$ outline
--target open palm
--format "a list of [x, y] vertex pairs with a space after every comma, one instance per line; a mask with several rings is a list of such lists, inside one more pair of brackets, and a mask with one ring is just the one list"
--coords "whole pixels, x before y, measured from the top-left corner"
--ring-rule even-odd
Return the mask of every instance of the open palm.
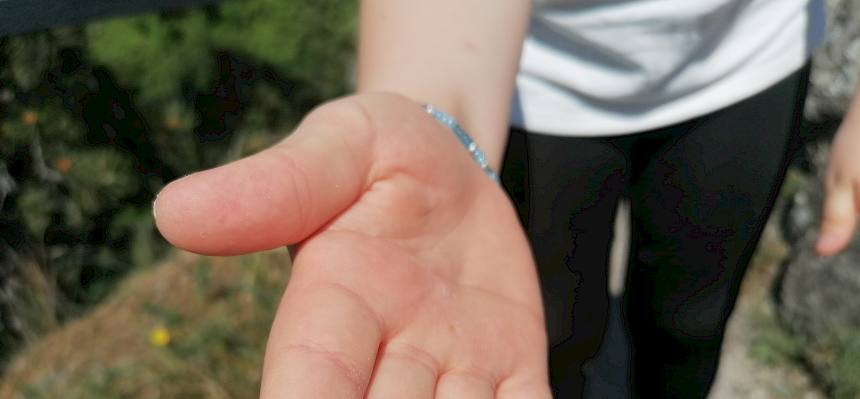
[[242, 253], [300, 243], [291, 278], [276, 316], [268, 342], [261, 398], [550, 398], [546, 366], [546, 342], [538, 284], [528, 245], [505, 194], [476, 167], [454, 137], [410, 101], [392, 94], [353, 96], [316, 109], [287, 140], [255, 156], [181, 179], [164, 188], [155, 206], [159, 229], [173, 244], [200, 253], [222, 255]]

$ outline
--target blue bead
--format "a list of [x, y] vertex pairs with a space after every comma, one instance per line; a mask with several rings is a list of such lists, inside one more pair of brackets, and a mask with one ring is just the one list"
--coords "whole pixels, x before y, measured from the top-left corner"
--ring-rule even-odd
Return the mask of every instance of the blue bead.
[[479, 165], [487, 176], [496, 183], [500, 182], [498, 176], [489, 166], [484, 154], [474, 141], [453, 117], [427, 103], [424, 107], [426, 112], [439, 122], [443, 124], [451, 130], [457, 138], [470, 154], [475, 162]]

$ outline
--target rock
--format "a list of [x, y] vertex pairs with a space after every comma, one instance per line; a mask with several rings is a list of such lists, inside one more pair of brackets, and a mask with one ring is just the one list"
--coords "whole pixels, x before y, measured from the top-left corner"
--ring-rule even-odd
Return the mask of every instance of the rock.
[[837, 255], [826, 258], [819, 257], [814, 250], [823, 198], [821, 176], [829, 151], [826, 145], [816, 145], [809, 150], [813, 166], [813, 174], [807, 177], [805, 184], [793, 196], [783, 217], [783, 234], [792, 248], [777, 286], [777, 308], [780, 318], [791, 331], [814, 341], [825, 340], [838, 332], [860, 329], [860, 257], [860, 234], [856, 234], [849, 247]]
[[828, 31], [825, 44], [816, 53], [810, 79], [811, 83], [807, 100], [805, 114], [810, 121], [817, 122], [833, 119], [840, 119], [851, 100], [860, 75], [860, 17], [860, 0], [828, 0]]
[[840, 332], [860, 329], [860, 271], [860, 239], [856, 238], [849, 248], [837, 255], [829, 258], [818, 257], [812, 249], [816, 238], [816, 231], [809, 231], [796, 245], [796, 253], [787, 266], [780, 289], [778, 310], [781, 320], [793, 333], [801, 335], [815, 342], [822, 342]]
[[829, 144], [825, 142], [812, 142], [806, 147], [803, 156], [812, 172], [805, 173], [800, 170], [796, 169], [788, 173], [785, 185], [799, 186], [800, 188], [793, 192], [784, 207], [781, 208], [780, 227], [783, 238], [788, 245], [796, 245], [808, 231], [817, 230], [821, 216], [821, 208], [823, 201], [823, 191], [822, 178], [829, 158], [830, 150]]
[[790, 200], [790, 204], [786, 209], [788, 210], [782, 218], [782, 232], [784, 240], [788, 243], [795, 244], [799, 242], [808, 231], [816, 228], [817, 223], [820, 218], [819, 214], [819, 210], [814, 208], [814, 204], [820, 203], [820, 200], [816, 201], [815, 194], [804, 190], [794, 194]]

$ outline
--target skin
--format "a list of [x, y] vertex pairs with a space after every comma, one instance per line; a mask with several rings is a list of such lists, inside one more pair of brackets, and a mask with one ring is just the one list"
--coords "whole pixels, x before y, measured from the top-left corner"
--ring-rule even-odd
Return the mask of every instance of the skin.
[[328, 103], [312, 113], [290, 137], [277, 146], [232, 164], [192, 175], [167, 185], [155, 203], [158, 228], [167, 239], [179, 247], [204, 254], [233, 255], [301, 242], [286, 292], [277, 312], [266, 351], [261, 398], [548, 398], [546, 340], [539, 288], [527, 241], [505, 193], [476, 167], [453, 135], [410, 100], [395, 94], [365, 94]]
[[[286, 140], [256, 155], [174, 181], [163, 189], [154, 204], [157, 226], [166, 239], [180, 248], [207, 255], [234, 255], [298, 244], [291, 277], [272, 326], [263, 372], [260, 398], [500, 398], [550, 398], [543, 313], [534, 263], [525, 237], [506, 194], [481, 172], [451, 133], [421, 110], [417, 103], [431, 103], [456, 116], [498, 168], [504, 148], [514, 77], [529, 14], [529, 1], [461, 0], [366, 0], [362, 3], [358, 94], [319, 106]], [[837, 137], [827, 175], [827, 194], [818, 252], [830, 256], [845, 247], [853, 232], [860, 203], [860, 165], [852, 156], [860, 152], [860, 106], [856, 101]]]
[[417, 103], [431, 103], [456, 116], [484, 150], [492, 166], [499, 167], [504, 146], [513, 84], [530, 10], [529, 0], [469, 0], [366, 0], [362, 2], [359, 46], [358, 95], [327, 104], [314, 111], [284, 142], [264, 152], [226, 166], [188, 176], [165, 187], [154, 204], [158, 229], [174, 245], [194, 252], [218, 255], [238, 254], [301, 243], [290, 280], [271, 331], [263, 373], [261, 398], [549, 398], [544, 324], [539, 288], [530, 251], [514, 210], [503, 191], [483, 174], [451, 133], [422, 110]]
[[364, 0], [361, 7], [358, 70], [358, 92], [393, 92], [402, 94], [420, 103], [430, 103], [454, 116], [484, 151], [491, 166], [498, 170], [507, 139], [509, 112], [522, 44], [526, 34], [531, 0], [434, 0]]
[[857, 157], [860, 152], [860, 89], [855, 94], [854, 99], [833, 141], [832, 150], [824, 178], [825, 186], [825, 196], [819, 237], [816, 244], [816, 251], [823, 256], [832, 256], [844, 249], [851, 240], [854, 234], [860, 209], [860, 164]]

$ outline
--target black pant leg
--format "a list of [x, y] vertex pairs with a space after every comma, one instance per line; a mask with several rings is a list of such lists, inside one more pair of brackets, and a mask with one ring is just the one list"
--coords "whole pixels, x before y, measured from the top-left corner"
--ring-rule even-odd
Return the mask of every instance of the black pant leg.
[[559, 137], [513, 131], [502, 172], [502, 180], [518, 207], [531, 244], [539, 272], [550, 344], [549, 360], [552, 387], [557, 398], [580, 398], [584, 387], [583, 364], [597, 353], [605, 332], [608, 307], [607, 277], [609, 253], [616, 205], [627, 179], [628, 164], [626, 155], [610, 141], [602, 139]]
[[803, 70], [762, 93], [743, 102], [685, 124], [641, 135], [632, 146], [634, 168], [631, 195], [633, 237], [624, 310], [633, 346], [634, 391], [642, 398], [705, 398], [710, 389], [717, 369], [726, 322], [734, 306], [741, 280], [774, 203], [787, 166], [789, 149], [794, 147], [797, 127], [805, 93], [806, 74]]

